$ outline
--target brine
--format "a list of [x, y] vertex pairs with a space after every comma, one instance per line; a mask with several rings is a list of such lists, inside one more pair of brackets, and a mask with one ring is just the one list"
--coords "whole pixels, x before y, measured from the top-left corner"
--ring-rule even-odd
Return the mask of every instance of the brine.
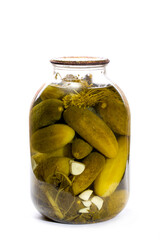
[[91, 84], [86, 80], [82, 80], [77, 88], [55, 84], [50, 84], [45, 87], [34, 101], [31, 107], [30, 116], [30, 141], [32, 172], [31, 174], [32, 180], [32, 198], [36, 207], [41, 214], [54, 221], [69, 223], [92, 223], [107, 220], [118, 214], [124, 207], [127, 202], [129, 194], [128, 179], [129, 146], [130, 140], [130, 115], [128, 103], [122, 93], [110, 84], [103, 87]]

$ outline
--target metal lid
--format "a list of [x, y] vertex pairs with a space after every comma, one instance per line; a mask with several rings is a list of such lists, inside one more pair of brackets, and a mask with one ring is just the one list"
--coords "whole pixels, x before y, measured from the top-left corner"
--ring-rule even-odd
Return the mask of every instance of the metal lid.
[[97, 57], [62, 57], [58, 58], [55, 58], [49, 61], [54, 64], [67, 65], [100, 65], [107, 64], [109, 63], [109, 59], [105, 58]]

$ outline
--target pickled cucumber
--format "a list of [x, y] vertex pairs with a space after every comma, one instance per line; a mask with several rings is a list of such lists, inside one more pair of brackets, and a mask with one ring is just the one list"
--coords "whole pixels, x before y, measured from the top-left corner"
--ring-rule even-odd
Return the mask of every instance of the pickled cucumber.
[[52, 157], [45, 159], [42, 163], [38, 164], [34, 171], [35, 175], [39, 177], [37, 178], [43, 179], [47, 182], [49, 182], [51, 177], [53, 177], [54, 176], [56, 172], [60, 172], [68, 176], [70, 171], [70, 167], [69, 163], [71, 159], [70, 158], [62, 157]]
[[63, 147], [56, 150], [52, 152], [46, 153], [39, 153], [39, 152], [33, 155], [32, 157], [37, 164], [43, 162], [48, 158], [53, 157], [67, 157], [71, 158], [72, 156], [72, 145], [73, 144], [69, 143]]
[[113, 97], [109, 97], [107, 98], [102, 102], [98, 104], [97, 110], [100, 115], [104, 121], [114, 132], [119, 134], [122, 135], [130, 135], [130, 119], [129, 110], [125, 104], [125, 103]]
[[83, 162], [85, 165], [85, 169], [80, 175], [76, 176], [75, 177], [72, 186], [73, 193], [76, 195], [80, 193], [90, 186], [92, 183], [96, 178], [102, 169], [105, 163], [105, 160], [104, 156], [99, 153], [95, 152], [91, 153], [83, 160]]
[[50, 125], [52, 124], [61, 118], [61, 115], [63, 111], [63, 102], [57, 99], [48, 99], [46, 100], [39, 103], [39, 104], [32, 108], [30, 116], [30, 125], [31, 133], [33, 133], [37, 130], [48, 125]]
[[56, 124], [37, 130], [31, 137], [31, 144], [33, 148], [34, 149], [39, 152], [43, 153], [52, 152], [58, 149], [63, 147], [67, 144], [71, 142], [74, 137], [75, 133], [75, 131], [70, 127], [64, 124]]
[[128, 138], [124, 136], [120, 136], [118, 140], [119, 147], [118, 152], [115, 158], [107, 159], [102, 171], [101, 172], [96, 179], [94, 183], [94, 190], [97, 195], [104, 197], [110, 196], [115, 190], [119, 184], [122, 178], [125, 171], [127, 159], [128, 159]]
[[63, 115], [66, 122], [69, 126], [70, 126], [83, 138], [92, 146], [107, 157], [112, 158], [116, 156], [118, 149], [118, 144], [115, 136], [111, 130], [103, 120], [101, 119], [95, 114], [86, 108], [87, 109], [80, 108], [73, 106], [69, 107], [65, 110]]
[[85, 157], [92, 151], [93, 147], [83, 140], [79, 138], [77, 138], [73, 141], [72, 146], [72, 152], [73, 156], [77, 159], [81, 159]]
[[44, 173], [44, 178], [46, 181], [50, 179], [49, 178], [55, 174], [55, 172], [60, 172], [66, 175], [67, 176], [69, 175], [70, 169], [69, 163], [71, 159], [69, 158], [61, 157], [63, 158], [51, 158], [47, 159], [43, 165]]
[[61, 88], [54, 86], [48, 85], [43, 91], [41, 94], [41, 96], [40, 96], [42, 100], [49, 99], [61, 99], [65, 94], [64, 90]]
[[109, 198], [107, 202], [107, 210], [108, 216], [112, 216], [112, 217], [116, 215], [123, 209], [126, 204], [128, 200], [129, 194], [126, 190], [122, 189], [124, 190], [115, 191]]

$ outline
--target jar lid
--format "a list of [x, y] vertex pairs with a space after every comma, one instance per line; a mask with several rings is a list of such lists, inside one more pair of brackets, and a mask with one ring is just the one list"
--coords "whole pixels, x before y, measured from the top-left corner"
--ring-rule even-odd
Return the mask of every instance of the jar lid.
[[100, 65], [107, 64], [109, 63], [109, 59], [105, 58], [97, 57], [58, 57], [60, 58], [55, 58], [49, 61], [54, 64], [67, 65]]

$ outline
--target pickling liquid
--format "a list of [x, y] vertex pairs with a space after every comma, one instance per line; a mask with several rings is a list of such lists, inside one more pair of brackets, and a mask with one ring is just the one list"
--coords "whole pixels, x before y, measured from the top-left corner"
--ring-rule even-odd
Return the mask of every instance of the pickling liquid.
[[104, 86], [99, 86], [83, 81], [74, 85], [74, 87], [51, 84], [45, 87], [33, 102], [30, 113], [30, 141], [32, 170], [31, 175], [31, 190], [33, 202], [40, 213], [45, 216], [54, 221], [69, 223], [92, 223], [107, 220], [115, 216], [123, 209], [127, 202], [129, 193], [128, 180], [129, 147], [130, 139], [130, 116], [128, 104], [122, 96], [112, 85]]

